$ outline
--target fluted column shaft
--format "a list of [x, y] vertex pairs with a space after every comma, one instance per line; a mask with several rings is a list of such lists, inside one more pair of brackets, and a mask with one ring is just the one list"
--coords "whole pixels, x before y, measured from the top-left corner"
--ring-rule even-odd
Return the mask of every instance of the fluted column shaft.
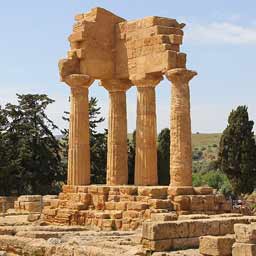
[[196, 74], [196, 72], [188, 70], [182, 68], [179, 68], [168, 71], [166, 75], [168, 79], [172, 82], [171, 111], [171, 130], [170, 157], [170, 168], [171, 186], [175, 187], [184, 186], [192, 186], [192, 154], [191, 131], [190, 102], [190, 97], [189, 82]]
[[157, 142], [156, 109], [155, 86], [160, 82], [162, 78], [158, 78], [160, 79], [138, 81], [134, 83], [137, 87], [137, 110], [136, 133], [136, 146], [135, 169], [135, 185], [158, 185], [157, 166]]
[[109, 92], [109, 105], [108, 128], [108, 142], [107, 165], [107, 185], [123, 185], [128, 184], [128, 161], [127, 138], [127, 121], [126, 98], [126, 92], [130, 87], [130, 81], [122, 80], [102, 80], [101, 83]]
[[65, 79], [65, 81], [71, 88], [71, 104], [70, 115], [69, 138], [68, 163], [68, 179], [67, 183], [70, 185], [86, 185], [90, 184], [90, 154], [89, 131], [89, 124], [88, 101], [88, 89], [93, 81], [88, 76], [84, 75], [72, 75]]

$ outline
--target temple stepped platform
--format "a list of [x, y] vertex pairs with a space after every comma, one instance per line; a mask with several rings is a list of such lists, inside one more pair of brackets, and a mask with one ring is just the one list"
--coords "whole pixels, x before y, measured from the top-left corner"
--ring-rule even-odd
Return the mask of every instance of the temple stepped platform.
[[[137, 229], [146, 220], [168, 221], [177, 220], [178, 216], [192, 214], [200, 214], [204, 213], [205, 216], [223, 213], [231, 212], [231, 204], [225, 200], [224, 195], [213, 194], [213, 189], [204, 187], [200, 188], [185, 187], [183, 188], [173, 188], [166, 186], [112, 186], [100, 185], [78, 186], [64, 185], [63, 192], [59, 194], [58, 198], [50, 199], [48, 205], [43, 208], [43, 218], [45, 222], [49, 224], [70, 225], [86, 225], [103, 230], [123, 230], [125, 231]], [[187, 191], [191, 195], [184, 195]], [[199, 218], [203, 218], [202, 214]]]

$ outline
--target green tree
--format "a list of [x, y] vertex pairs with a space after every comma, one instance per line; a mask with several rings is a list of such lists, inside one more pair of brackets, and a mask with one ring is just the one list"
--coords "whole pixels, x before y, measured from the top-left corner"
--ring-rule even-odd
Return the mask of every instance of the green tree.
[[8, 141], [8, 135], [6, 132], [8, 124], [9, 123], [7, 118], [6, 113], [2, 108], [0, 105], [0, 195], [10, 195], [13, 188], [13, 184], [15, 184], [15, 181], [16, 177], [14, 171], [15, 169], [17, 169], [12, 167], [16, 167], [17, 161], [11, 159], [12, 152], [13, 148]]
[[228, 121], [228, 125], [224, 131], [220, 141], [218, 162], [221, 170], [226, 173], [231, 183], [236, 194], [245, 193], [250, 193], [254, 190], [255, 186], [256, 164], [256, 148], [254, 136], [253, 129], [254, 122], [249, 119], [247, 108], [246, 106], [240, 106], [236, 108], [238, 109], [232, 111], [229, 116]]
[[136, 147], [136, 130], [134, 130], [132, 136], [133, 137], [129, 140], [128, 138], [128, 184], [134, 184], [135, 165], [135, 161]]
[[31, 94], [23, 95], [17, 94], [18, 100], [18, 104], [6, 104], [5, 108], [1, 112], [2, 125], [4, 122], [4, 131], [1, 132], [2, 136], [1, 146], [6, 148], [6, 155], [1, 154], [1, 162], [8, 158], [8, 164], [0, 170], [7, 180], [9, 188], [8, 187], [9, 194], [13, 191], [18, 194], [38, 194], [56, 193], [56, 183], [63, 179], [63, 169], [61, 164], [60, 147], [59, 142], [52, 133], [58, 127], [48, 117], [45, 112], [48, 105], [55, 102], [46, 95]]
[[167, 128], [166, 128], [162, 130], [158, 136], [158, 177], [159, 185], [169, 185], [170, 181], [170, 130]]

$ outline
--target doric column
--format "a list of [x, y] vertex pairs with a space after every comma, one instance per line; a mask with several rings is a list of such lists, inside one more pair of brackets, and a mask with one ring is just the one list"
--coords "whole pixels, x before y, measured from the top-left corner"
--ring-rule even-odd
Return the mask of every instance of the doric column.
[[172, 187], [187, 186], [192, 186], [192, 157], [191, 134], [191, 128], [190, 105], [190, 97], [189, 82], [197, 73], [193, 71], [188, 70], [184, 68], [176, 68], [178, 69], [169, 70], [166, 74], [167, 78], [172, 82], [171, 105], [171, 130], [170, 157], [170, 169], [171, 185]]
[[158, 185], [157, 166], [157, 138], [156, 115], [156, 107], [155, 88], [158, 83], [162, 80], [162, 77], [157, 77], [155, 78], [150, 78], [138, 81], [134, 81], [134, 83], [137, 87], [137, 110], [136, 133], [136, 147], [135, 170], [135, 185]]
[[90, 184], [90, 154], [89, 131], [89, 125], [88, 102], [88, 90], [89, 86], [94, 82], [89, 76], [80, 74], [68, 75], [64, 80], [71, 88], [71, 104], [70, 117], [69, 140], [68, 163], [68, 179], [67, 183], [70, 185], [86, 185]]
[[123, 185], [128, 184], [128, 162], [127, 139], [127, 122], [126, 99], [126, 92], [131, 86], [131, 82], [128, 80], [102, 80], [101, 84], [104, 88], [108, 90], [109, 94], [109, 105], [108, 128], [108, 142], [107, 165], [107, 185]]

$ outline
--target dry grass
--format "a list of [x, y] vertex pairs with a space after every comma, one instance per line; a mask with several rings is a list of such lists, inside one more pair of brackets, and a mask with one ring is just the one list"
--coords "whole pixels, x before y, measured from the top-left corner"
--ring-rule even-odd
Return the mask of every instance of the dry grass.
[[[219, 146], [219, 142], [221, 137], [221, 133], [210, 133], [208, 134], [204, 133], [200, 134], [200, 133], [198, 134], [192, 134], [192, 144], [193, 148], [196, 147], [206, 147], [211, 146], [215, 144], [218, 146]], [[132, 139], [132, 135], [130, 132], [128, 135], [128, 139], [130, 140]]]

